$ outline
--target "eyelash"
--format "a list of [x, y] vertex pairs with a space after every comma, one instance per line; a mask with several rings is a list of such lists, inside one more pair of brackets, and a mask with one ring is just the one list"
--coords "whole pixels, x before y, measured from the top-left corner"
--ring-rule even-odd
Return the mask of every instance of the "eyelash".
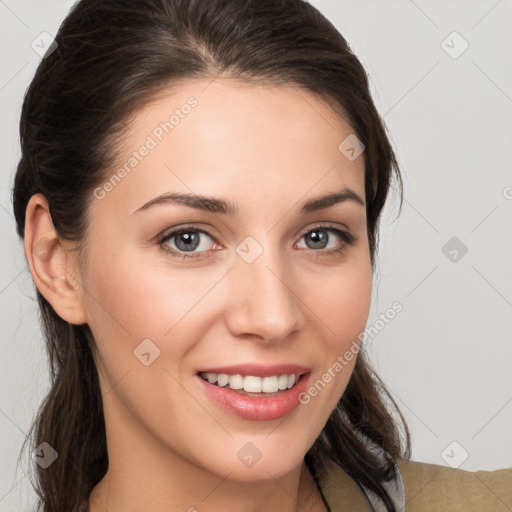
[[[194, 260], [205, 257], [203, 253], [215, 252], [215, 249], [210, 251], [202, 251], [195, 253], [178, 252], [170, 248], [165, 244], [174, 237], [184, 232], [192, 231], [193, 232], [205, 234], [213, 240], [215, 240], [213, 236], [206, 231], [192, 226], [183, 226], [169, 233], [161, 235], [158, 240], [158, 244], [163, 251], [173, 257], [184, 259]], [[319, 225], [310, 229], [301, 235], [301, 239], [306, 235], [314, 231], [321, 230], [327, 231], [333, 233], [342, 240], [342, 246], [337, 249], [324, 250], [306, 249], [310, 253], [321, 253], [317, 255], [331, 256], [343, 254], [348, 246], [354, 245], [357, 241], [357, 238], [349, 232], [340, 229], [331, 225]]]

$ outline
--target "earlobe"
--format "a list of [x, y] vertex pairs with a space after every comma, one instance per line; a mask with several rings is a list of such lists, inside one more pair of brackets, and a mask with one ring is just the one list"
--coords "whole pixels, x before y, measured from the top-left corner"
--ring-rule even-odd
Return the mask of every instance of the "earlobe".
[[52, 306], [56, 313], [64, 320], [73, 324], [79, 325], [87, 322], [82, 297], [83, 297], [79, 271], [76, 263], [76, 259], [59, 237], [53, 225], [47, 200], [43, 194], [37, 193], [32, 196], [27, 204], [26, 213], [24, 244], [25, 253], [34, 282], [40, 292]]

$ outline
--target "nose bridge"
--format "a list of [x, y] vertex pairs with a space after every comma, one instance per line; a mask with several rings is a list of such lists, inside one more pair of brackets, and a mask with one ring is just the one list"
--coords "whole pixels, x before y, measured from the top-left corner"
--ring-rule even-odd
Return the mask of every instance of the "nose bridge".
[[269, 341], [277, 341], [284, 338], [294, 331], [301, 328], [302, 322], [301, 312], [293, 288], [292, 268], [288, 267], [278, 249], [269, 247], [267, 242], [263, 248], [263, 243], [259, 243], [249, 237], [237, 247], [237, 255], [232, 279], [233, 287], [231, 307], [228, 315], [229, 325], [234, 335], [254, 335]]

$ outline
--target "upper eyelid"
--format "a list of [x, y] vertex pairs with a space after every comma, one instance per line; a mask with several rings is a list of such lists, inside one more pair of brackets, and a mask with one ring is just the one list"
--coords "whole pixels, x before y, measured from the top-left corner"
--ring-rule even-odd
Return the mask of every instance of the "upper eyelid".
[[216, 239], [211, 233], [204, 229], [192, 226], [188, 226], [184, 225], [186, 226], [179, 227], [164, 231], [162, 234], [157, 237], [161, 241], [168, 239], [181, 233], [187, 231], [194, 231], [199, 232], [208, 236], [213, 239]]

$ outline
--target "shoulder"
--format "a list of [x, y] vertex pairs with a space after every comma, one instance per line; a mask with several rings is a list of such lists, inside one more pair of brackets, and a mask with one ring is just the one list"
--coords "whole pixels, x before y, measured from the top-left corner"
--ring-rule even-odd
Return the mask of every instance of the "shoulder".
[[398, 460], [397, 464], [404, 483], [406, 512], [417, 512], [427, 510], [433, 512], [454, 512], [458, 511], [471, 512], [483, 511], [488, 512], [512, 511], [512, 468], [501, 469], [493, 471], [469, 471], [447, 467], [440, 465], [402, 460]]
[[[441, 465], [410, 461], [399, 459], [396, 463], [396, 480], [387, 484], [389, 490], [395, 501], [396, 509], [401, 512], [474, 512], [510, 512], [512, 508], [512, 468], [501, 469], [493, 471], [478, 471], [474, 472], [446, 467]], [[318, 476], [319, 484], [323, 495], [332, 511], [352, 510], [360, 512], [384, 510], [375, 498], [367, 490], [363, 490], [341, 467], [332, 461], [328, 461]]]

